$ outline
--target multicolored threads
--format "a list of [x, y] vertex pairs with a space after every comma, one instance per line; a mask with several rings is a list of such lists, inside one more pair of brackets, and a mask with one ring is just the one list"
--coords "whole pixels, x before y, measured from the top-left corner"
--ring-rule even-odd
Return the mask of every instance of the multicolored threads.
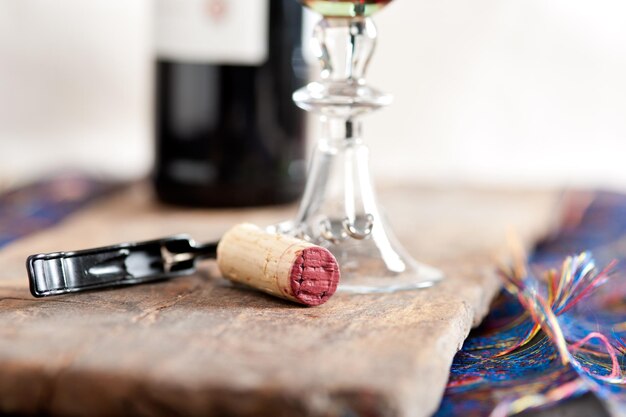
[[626, 410], [626, 205], [626, 195], [599, 193], [582, 205], [574, 199], [570, 207], [572, 214], [564, 216], [568, 221], [558, 234], [540, 244], [527, 262], [519, 255], [511, 267], [502, 268], [500, 272], [506, 289], [495, 303], [492, 311], [481, 327], [472, 334], [455, 358], [447, 390], [437, 417], [457, 415], [504, 417], [532, 408], [543, 407], [592, 390], [614, 410]]

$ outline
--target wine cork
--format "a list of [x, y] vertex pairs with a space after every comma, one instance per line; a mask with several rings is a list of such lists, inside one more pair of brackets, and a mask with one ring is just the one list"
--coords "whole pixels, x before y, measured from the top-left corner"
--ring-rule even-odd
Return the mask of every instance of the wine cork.
[[225, 278], [285, 299], [310, 306], [322, 305], [335, 293], [340, 275], [339, 268], [335, 258], [328, 250], [305, 241], [279, 234], [271, 234], [251, 224], [240, 224], [228, 231], [220, 240], [217, 250], [217, 262], [220, 270]]

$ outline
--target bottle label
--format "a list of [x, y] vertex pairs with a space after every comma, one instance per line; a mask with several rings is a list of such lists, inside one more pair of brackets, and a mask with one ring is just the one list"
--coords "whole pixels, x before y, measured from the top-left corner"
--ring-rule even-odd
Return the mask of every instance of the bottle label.
[[159, 58], [191, 62], [219, 64], [248, 65], [258, 65], [264, 62], [268, 57], [269, 0], [156, 0], [155, 5], [155, 31], [156, 53]]

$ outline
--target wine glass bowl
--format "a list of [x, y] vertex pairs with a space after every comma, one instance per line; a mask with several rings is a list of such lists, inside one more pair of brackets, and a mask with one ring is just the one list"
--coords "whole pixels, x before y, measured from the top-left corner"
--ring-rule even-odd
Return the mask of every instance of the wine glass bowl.
[[307, 183], [295, 220], [278, 225], [279, 231], [297, 236], [327, 248], [334, 254], [340, 266], [342, 276], [338, 291], [358, 293], [389, 292], [425, 288], [442, 279], [443, 275], [439, 270], [416, 262], [394, 237], [378, 204], [369, 172], [369, 150], [362, 138], [362, 117], [391, 103], [391, 96], [368, 85], [365, 74], [376, 45], [377, 29], [370, 16], [388, 4], [392, 0], [300, 0], [308, 7], [322, 14], [323, 18], [315, 27], [313, 37], [317, 44], [318, 59], [321, 65], [320, 79], [295, 92], [293, 98], [296, 104], [303, 109], [319, 115], [322, 129], [311, 161]]
[[353, 17], [360, 16], [367, 17], [377, 12], [393, 0], [300, 0], [304, 5], [326, 17]]

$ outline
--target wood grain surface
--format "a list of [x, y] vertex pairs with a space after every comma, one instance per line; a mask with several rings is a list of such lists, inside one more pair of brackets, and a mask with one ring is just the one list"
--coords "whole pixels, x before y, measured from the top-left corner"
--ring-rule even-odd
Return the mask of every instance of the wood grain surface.
[[399, 238], [417, 258], [443, 268], [449, 277], [443, 283], [427, 290], [381, 295], [358, 296], [338, 294], [321, 307], [307, 308], [233, 285], [218, 276], [214, 263], [206, 262], [197, 274], [175, 280], [134, 287], [36, 300], [29, 295], [24, 262], [27, 254], [76, 249], [188, 232], [198, 241], [215, 240], [232, 225], [244, 221], [265, 225], [291, 217], [296, 207], [254, 210], [179, 210], [153, 204], [148, 187], [139, 184], [95, 204], [56, 227], [25, 238], [0, 251], [0, 412], [81, 416], [107, 416], [125, 414], [145, 416], [387, 416], [414, 417], [430, 415], [438, 406], [453, 358], [472, 326], [481, 320], [499, 286], [493, 272], [494, 259], [506, 253], [506, 231], [513, 228], [528, 245], [548, 230], [558, 216], [558, 196], [552, 192], [513, 192], [461, 189], [442, 190], [407, 186], [387, 187], [380, 196]]

